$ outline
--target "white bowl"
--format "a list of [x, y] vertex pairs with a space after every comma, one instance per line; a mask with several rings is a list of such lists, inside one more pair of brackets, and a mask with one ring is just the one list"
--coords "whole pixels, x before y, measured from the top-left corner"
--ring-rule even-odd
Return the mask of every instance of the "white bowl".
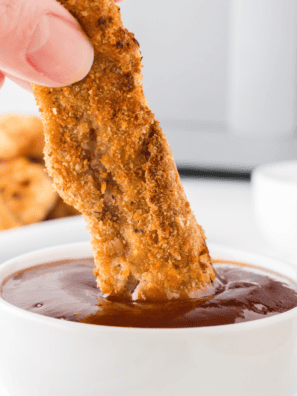
[[297, 257], [297, 161], [292, 161], [288, 162], [278, 162], [261, 166], [255, 169], [252, 176], [253, 198], [254, 210], [259, 227], [263, 235], [267, 241], [273, 244], [274, 248]]
[[[215, 327], [172, 329], [143, 329], [100, 326], [63, 321], [29, 312], [12, 305], [0, 298], [0, 379], [10, 396], [178, 396], [182, 395], [225, 396], [293, 396], [297, 391], [297, 308], [282, 314], [256, 321]], [[89, 243], [80, 243], [41, 250], [15, 258], [0, 266], [0, 284], [7, 277], [16, 271], [43, 263], [68, 258], [80, 258], [92, 256], [92, 251]], [[249, 263], [275, 270], [297, 282], [297, 269], [280, 261], [227, 248], [209, 245], [212, 256]]]

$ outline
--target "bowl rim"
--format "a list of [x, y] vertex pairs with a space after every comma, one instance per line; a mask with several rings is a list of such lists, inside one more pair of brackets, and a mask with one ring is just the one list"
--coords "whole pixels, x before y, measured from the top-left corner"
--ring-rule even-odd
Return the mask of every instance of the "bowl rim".
[[[97, 325], [67, 321], [63, 321], [50, 317], [28, 311], [18, 307], [4, 300], [1, 295], [1, 283], [0, 285], [0, 313], [2, 309], [20, 318], [26, 319], [44, 325], [57, 328], [71, 332], [80, 332], [99, 333], [107, 331], [113, 333], [128, 333], [165, 334], [167, 333], [179, 335], [184, 333], [190, 335], [221, 334], [253, 330], [270, 326], [276, 325], [283, 321], [291, 319], [295, 316], [297, 317], [297, 307], [285, 312], [269, 317], [247, 322], [215, 326], [184, 328], [140, 328]], [[268, 260], [286, 267], [295, 273], [297, 278], [297, 268], [292, 264], [274, 257], [270, 257], [266, 255], [258, 254], [224, 245], [208, 243], [209, 250], [217, 250], [225, 254], [233, 254], [240, 257], [235, 261], [253, 264], [252, 261]], [[2, 272], [17, 261], [28, 259], [34, 255], [43, 255], [57, 250], [61, 250], [77, 248], [84, 249], [89, 248], [91, 253], [91, 246], [89, 241], [78, 242], [58, 245], [37, 250], [17, 256], [4, 262], [0, 266], [0, 278]], [[90, 255], [86, 256], [82, 253], [82, 258], [90, 257]], [[7, 277], [13, 274], [15, 270], [5, 276]], [[247, 257], [249, 259], [242, 259], [241, 256]], [[55, 261], [48, 260], [49, 263]], [[286, 276], [279, 272], [280, 275]], [[40, 265], [44, 263], [40, 261]], [[34, 265], [29, 265], [27, 268]]]
[[283, 186], [284, 186], [295, 189], [297, 188], [297, 184], [296, 182], [292, 182], [286, 179], [283, 179], [275, 175], [268, 172], [266, 171], [277, 169], [284, 167], [293, 165], [297, 170], [297, 161], [295, 160], [291, 160], [289, 161], [279, 161], [267, 163], [259, 166], [255, 168], [252, 172], [251, 180], [253, 182], [257, 181], [259, 183], [260, 179], [262, 183], [262, 181], [279, 184]]

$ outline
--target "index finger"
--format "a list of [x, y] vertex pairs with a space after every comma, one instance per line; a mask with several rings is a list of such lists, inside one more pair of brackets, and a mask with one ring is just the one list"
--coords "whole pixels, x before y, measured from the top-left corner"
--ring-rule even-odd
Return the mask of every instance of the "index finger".
[[5, 78], [4, 74], [0, 71], [0, 88], [3, 86]]

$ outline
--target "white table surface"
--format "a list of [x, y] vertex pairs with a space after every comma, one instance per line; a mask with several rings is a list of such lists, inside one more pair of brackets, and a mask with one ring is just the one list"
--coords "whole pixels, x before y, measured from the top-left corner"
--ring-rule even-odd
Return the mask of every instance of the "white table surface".
[[[258, 230], [254, 216], [252, 206], [251, 183], [239, 181], [197, 179], [183, 178], [183, 184], [189, 201], [198, 221], [204, 228], [208, 241], [274, 257], [293, 262], [293, 259], [282, 252], [277, 250], [275, 246], [270, 246], [263, 238]], [[80, 216], [68, 219], [55, 220], [0, 233], [0, 263], [17, 255], [36, 249], [59, 244], [85, 240], [89, 238], [84, 221]], [[9, 396], [5, 391], [0, 388], [0, 396]], [[55, 232], [51, 231], [55, 223]]]
[[[277, 250], [276, 246], [272, 246], [263, 238], [258, 229], [253, 213], [251, 183], [242, 181], [215, 180], [196, 178], [182, 178], [185, 191], [198, 222], [203, 226], [208, 240], [214, 243], [227, 245], [253, 252], [281, 258], [287, 261], [294, 261], [283, 252]], [[84, 220], [80, 217], [50, 221], [9, 231], [0, 232], [0, 264], [12, 257], [35, 249], [58, 244], [87, 240], [89, 236], [86, 230]], [[31, 239], [32, 230], [38, 231], [38, 238]], [[55, 226], [55, 233], [51, 232], [53, 222]]]

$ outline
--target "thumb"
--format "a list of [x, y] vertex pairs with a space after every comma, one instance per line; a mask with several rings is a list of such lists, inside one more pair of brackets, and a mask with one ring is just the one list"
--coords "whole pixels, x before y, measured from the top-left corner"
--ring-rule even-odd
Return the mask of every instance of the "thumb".
[[92, 65], [94, 57], [93, 48], [86, 36], [82, 31], [78, 23], [67, 10], [54, 0], [0, 0], [0, 70], [5, 74], [9, 74], [17, 78], [46, 86], [57, 87], [68, 85], [80, 80], [88, 73]]

